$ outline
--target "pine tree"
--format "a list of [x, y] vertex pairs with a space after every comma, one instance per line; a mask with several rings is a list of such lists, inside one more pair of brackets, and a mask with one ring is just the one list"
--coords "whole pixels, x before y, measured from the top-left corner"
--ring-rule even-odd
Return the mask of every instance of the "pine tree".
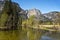
[[[6, 27], [10, 29], [17, 29], [18, 25], [18, 20], [19, 20], [17, 8], [15, 7], [18, 7], [14, 5], [11, 1], [12, 0], [5, 0], [5, 4], [3, 9], [1, 18], [0, 19], [0, 26], [3, 27], [1, 26]], [[13, 7], [12, 8], [12, 6], [13, 6]]]

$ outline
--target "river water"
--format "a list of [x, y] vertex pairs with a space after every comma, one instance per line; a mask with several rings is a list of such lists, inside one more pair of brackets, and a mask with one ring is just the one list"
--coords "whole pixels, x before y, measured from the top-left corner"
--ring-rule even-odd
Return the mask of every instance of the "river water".
[[53, 33], [43, 32], [40, 30], [29, 28], [24, 28], [21, 30], [17, 30], [5, 31], [0, 31], [0, 40], [60, 40], [60, 33]]

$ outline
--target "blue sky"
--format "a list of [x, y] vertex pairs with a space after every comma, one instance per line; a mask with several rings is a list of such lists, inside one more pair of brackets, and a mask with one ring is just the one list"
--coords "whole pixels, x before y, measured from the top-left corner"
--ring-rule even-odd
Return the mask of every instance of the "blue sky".
[[42, 13], [46, 13], [52, 11], [60, 11], [60, 0], [13, 0], [11, 1], [17, 2], [20, 6], [22, 8], [25, 10], [27, 9], [31, 9], [35, 8], [40, 10]]

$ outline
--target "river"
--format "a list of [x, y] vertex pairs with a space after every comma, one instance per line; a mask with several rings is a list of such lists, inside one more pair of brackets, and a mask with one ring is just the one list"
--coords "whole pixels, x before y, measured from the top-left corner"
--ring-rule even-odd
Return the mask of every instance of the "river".
[[29, 28], [24, 28], [21, 30], [17, 30], [5, 31], [0, 31], [0, 40], [60, 40], [60, 33], [53, 33], [43, 32], [40, 30]]

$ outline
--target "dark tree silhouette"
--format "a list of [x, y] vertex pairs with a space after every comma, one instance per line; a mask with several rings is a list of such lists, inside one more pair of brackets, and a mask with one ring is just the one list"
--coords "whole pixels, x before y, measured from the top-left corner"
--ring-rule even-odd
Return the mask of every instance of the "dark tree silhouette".
[[[4, 26], [8, 27], [6, 28], [9, 29], [17, 29], [18, 25], [19, 17], [18, 18], [18, 13], [17, 6], [14, 4], [13, 3], [11, 0], [5, 0], [5, 3], [2, 14], [3, 16], [4, 13], [8, 15], [8, 16], [4, 24]], [[4, 20], [5, 20], [5, 19], [4, 18]]]

